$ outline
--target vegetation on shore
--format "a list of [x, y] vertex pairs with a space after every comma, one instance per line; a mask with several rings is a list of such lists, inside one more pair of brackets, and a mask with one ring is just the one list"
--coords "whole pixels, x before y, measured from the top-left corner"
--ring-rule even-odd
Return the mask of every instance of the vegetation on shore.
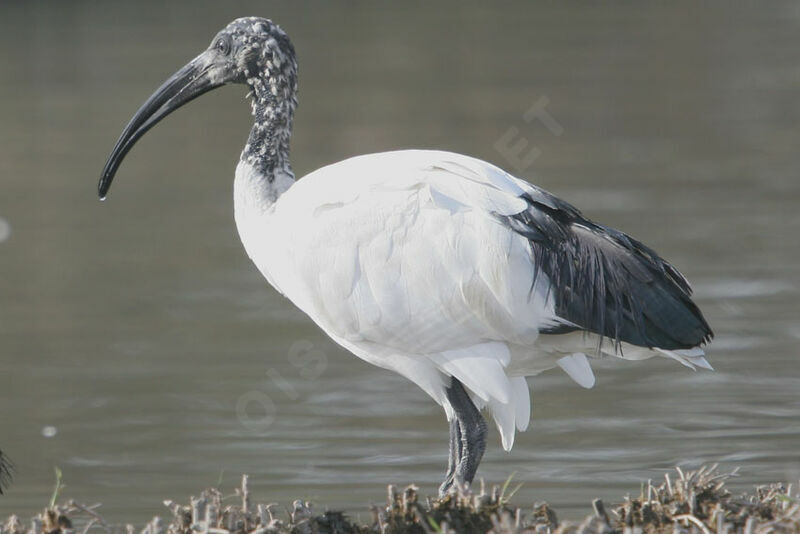
[[155, 517], [142, 528], [109, 525], [94, 507], [72, 501], [59, 505], [52, 504], [27, 523], [12, 515], [0, 527], [0, 534], [240, 534], [315, 534], [319, 533], [372, 534], [492, 533], [498, 534], [547, 533], [733, 533], [800, 532], [800, 500], [789, 485], [774, 484], [757, 487], [752, 494], [735, 496], [727, 490], [725, 483], [736, 472], [722, 474], [714, 467], [704, 467], [696, 471], [684, 472], [678, 468], [659, 485], [647, 484], [638, 497], [624, 497], [621, 503], [608, 508], [599, 499], [592, 502], [592, 512], [581, 522], [560, 521], [556, 513], [545, 503], [537, 503], [526, 509], [511, 504], [508, 484], [489, 490], [482, 485], [472, 490], [458, 490], [441, 499], [423, 498], [414, 486], [401, 490], [389, 485], [386, 507], [371, 506], [371, 521], [367, 524], [353, 522], [343, 513], [330, 511], [316, 512], [308, 502], [295, 501], [289, 510], [283, 510], [272, 504], [253, 504], [248, 490], [246, 475], [232, 496], [226, 497], [217, 489], [207, 489], [184, 505], [166, 500], [167, 518]]

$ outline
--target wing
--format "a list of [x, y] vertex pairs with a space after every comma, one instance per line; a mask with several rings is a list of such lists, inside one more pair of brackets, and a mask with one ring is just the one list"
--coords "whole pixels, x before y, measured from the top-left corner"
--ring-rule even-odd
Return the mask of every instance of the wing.
[[[292, 232], [287, 254], [292, 259], [284, 277], [272, 275], [282, 291], [329, 332], [352, 342], [364, 341], [412, 354], [430, 354], [490, 341], [532, 342], [541, 330], [558, 326], [552, 304], [545, 303], [546, 278], [529, 293], [534, 270], [528, 240], [497, 219], [526, 209], [525, 192], [516, 181], [487, 163], [454, 154], [428, 151], [405, 151], [357, 157], [319, 170], [298, 181], [281, 199], [277, 224]], [[297, 280], [303, 280], [303, 287], [296, 287]]]
[[[690, 297], [689, 285], [679, 272], [642, 244], [620, 232], [592, 223], [572, 206], [480, 160], [446, 152], [404, 151], [356, 157], [321, 169], [300, 180], [281, 197], [270, 225], [277, 233], [274, 252], [265, 248], [261, 269], [270, 281], [339, 343], [370, 363], [398, 371], [442, 403], [442, 376], [457, 376], [481, 403], [489, 406], [502, 432], [504, 446], [511, 447], [514, 427], [524, 428], [529, 420], [529, 401], [523, 376], [510, 375], [510, 346], [531, 346], [540, 334], [584, 330], [627, 343], [670, 350], [692, 347], [711, 338], [710, 330]], [[560, 360], [562, 368], [581, 384], [589, 387], [594, 379], [584, 357], [579, 355]]]
[[[623, 342], [646, 347], [671, 350], [692, 348], [712, 340], [713, 334], [699, 309], [691, 299], [691, 288], [684, 276], [649, 247], [617, 230], [597, 224], [584, 217], [576, 208], [541, 189], [531, 186], [522, 197], [527, 203], [527, 208], [514, 215], [499, 217], [512, 229], [529, 240], [536, 267], [535, 279], [541, 272], [548, 277], [555, 302], [556, 314], [579, 328], [613, 339], [618, 346]], [[562, 327], [552, 333], [568, 332], [571, 327]]]
[[[522, 314], [533, 322], [530, 326], [551, 334], [583, 329], [622, 342], [671, 350], [695, 347], [710, 340], [714, 335], [691, 297], [691, 288], [681, 273], [644, 244], [619, 231], [592, 222], [571, 205], [483, 161], [453, 153], [433, 151], [399, 151], [358, 157], [315, 171], [292, 188], [303, 189], [304, 202], [314, 196], [314, 215], [346, 207], [344, 217], [362, 233], [366, 224], [381, 229], [381, 236], [372, 236], [370, 246], [359, 240], [359, 253], [372, 254], [376, 266], [393, 259], [376, 252], [394, 247], [405, 248], [405, 259], [395, 255], [397, 266], [393, 280], [405, 283], [396, 276], [418, 276], [409, 283], [428, 288], [426, 295], [434, 295], [442, 288], [434, 287], [449, 276], [461, 291], [469, 290], [473, 264], [494, 295], [499, 310], [506, 313], [520, 313], [519, 296], [528, 297], [545, 287], [547, 299], [553, 299], [554, 316]], [[506, 230], [525, 239], [531, 260], [523, 261], [519, 256], [519, 242], [509, 238]], [[449, 264], [426, 263], [432, 256], [451, 255]], [[487, 213], [502, 224], [499, 228], [484, 224]], [[475, 253], [474, 248], [496, 254], [494, 258]], [[507, 269], [506, 276], [493, 276], [492, 272]], [[397, 211], [399, 205], [407, 206], [404, 215]], [[537, 301], [540, 313], [548, 306]], [[507, 323], [520, 329], [518, 320]], [[363, 211], [368, 220], [357, 221]], [[339, 218], [337, 228], [347, 227]], [[526, 265], [533, 267], [526, 277]], [[434, 273], [429, 269], [443, 267]]]

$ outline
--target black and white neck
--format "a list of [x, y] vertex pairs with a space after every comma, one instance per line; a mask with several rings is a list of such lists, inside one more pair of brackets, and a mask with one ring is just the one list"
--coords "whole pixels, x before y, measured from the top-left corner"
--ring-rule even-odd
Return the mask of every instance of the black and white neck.
[[158, 122], [175, 110], [207, 92], [227, 84], [243, 84], [249, 87], [254, 123], [237, 169], [235, 182], [237, 205], [270, 206], [295, 182], [289, 160], [289, 147], [294, 110], [297, 104], [297, 66], [294, 49], [286, 33], [270, 20], [258, 17], [245, 17], [234, 20], [215, 36], [210, 46], [167, 79], [142, 105], [125, 127], [107, 161], [98, 184], [98, 195], [105, 199], [120, 163], [137, 141]]
[[[254, 123], [240, 158], [241, 171], [237, 170], [237, 180], [240, 174], [250, 183], [247, 188], [250, 194], [256, 194], [260, 203], [273, 203], [295, 181], [289, 157], [294, 111], [297, 104], [297, 66], [293, 48], [285, 35], [277, 26], [272, 26], [270, 38], [246, 44], [251, 49], [249, 62], [241, 66], [248, 87]], [[254, 62], [253, 55], [258, 57]]]

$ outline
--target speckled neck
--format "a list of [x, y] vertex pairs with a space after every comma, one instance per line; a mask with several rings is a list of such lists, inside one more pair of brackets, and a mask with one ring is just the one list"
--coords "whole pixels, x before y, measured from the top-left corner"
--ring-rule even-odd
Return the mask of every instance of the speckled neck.
[[251, 111], [254, 118], [254, 123], [240, 159], [249, 164], [271, 184], [278, 175], [294, 177], [289, 160], [290, 144], [294, 112], [297, 105], [297, 68], [295, 58], [291, 55], [283, 54], [277, 47], [263, 46], [262, 51], [261, 72], [256, 75], [246, 72], [248, 85], [250, 89], [248, 96], [251, 100]]
[[245, 147], [240, 157], [261, 173], [269, 182], [273, 180], [276, 172], [282, 171], [293, 175], [289, 158], [294, 106], [278, 98], [267, 91], [267, 95], [256, 92], [252, 101], [252, 113], [255, 119]]

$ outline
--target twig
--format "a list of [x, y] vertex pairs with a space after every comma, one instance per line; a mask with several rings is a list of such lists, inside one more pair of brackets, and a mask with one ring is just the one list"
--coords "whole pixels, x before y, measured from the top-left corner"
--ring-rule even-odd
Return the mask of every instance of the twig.
[[702, 530], [704, 534], [711, 534], [711, 532], [701, 520], [694, 516], [690, 514], [684, 514], [682, 515], [678, 515], [673, 518], [676, 521], [685, 520], [694, 524]]

